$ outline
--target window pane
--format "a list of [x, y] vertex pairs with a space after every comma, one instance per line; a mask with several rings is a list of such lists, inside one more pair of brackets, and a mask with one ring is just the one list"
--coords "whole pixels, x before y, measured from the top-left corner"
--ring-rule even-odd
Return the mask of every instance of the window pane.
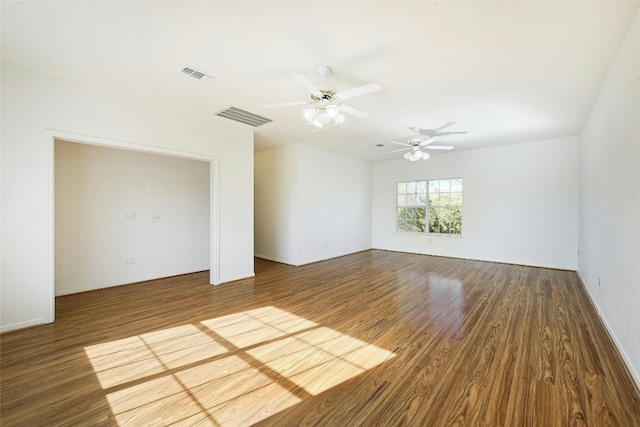
[[397, 216], [398, 222], [405, 221], [406, 219], [406, 208], [398, 208], [397, 212]]
[[429, 183], [429, 193], [437, 193], [439, 190], [438, 180], [430, 180]]
[[460, 208], [453, 207], [449, 211], [448, 226], [449, 224], [449, 234], [461, 234], [461, 212]]
[[415, 206], [416, 204], [416, 196], [415, 194], [411, 194], [406, 196], [406, 202], [407, 206]]
[[402, 194], [406, 194], [406, 183], [404, 182], [397, 184], [397, 193], [398, 195]]
[[454, 205], [461, 205], [462, 203], [462, 193], [451, 193], [451, 204]]
[[426, 230], [426, 209], [421, 207], [422, 208], [416, 208], [417, 220], [418, 231], [423, 232], [427, 231]]
[[441, 207], [435, 208], [429, 208], [429, 232], [443, 234], [461, 234], [461, 209], [457, 207]]
[[462, 210], [459, 208], [452, 208], [452, 220], [451, 225], [453, 234], [461, 234], [462, 224]]
[[397, 206], [406, 206], [406, 195], [398, 195], [397, 198]]
[[452, 179], [451, 182], [451, 191], [454, 192], [462, 192], [462, 179], [458, 179]]
[[416, 182], [407, 182], [406, 185], [407, 185], [406, 189], [406, 193], [409, 194], [416, 193]]
[[426, 194], [419, 193], [417, 196], [417, 204], [422, 206], [426, 204]]
[[444, 208], [439, 210], [440, 228], [440, 233], [447, 234], [451, 234], [451, 227], [452, 219], [451, 210], [448, 208]]
[[429, 232], [434, 233], [439, 233], [439, 223], [437, 215], [436, 210], [435, 208], [429, 208]]
[[425, 212], [424, 208], [410, 208], [408, 214], [407, 225], [410, 227], [411, 231], [418, 232], [423, 232], [425, 228]]
[[417, 193], [419, 193], [426, 194], [427, 190], [427, 185], [426, 181], [419, 181], [418, 180], [416, 189]]
[[439, 202], [440, 206], [447, 206], [451, 205], [451, 197], [450, 193], [441, 193], [439, 197]]
[[439, 191], [442, 192], [450, 192], [451, 190], [451, 180], [445, 179], [447, 180], [439, 180]]
[[438, 193], [430, 193], [429, 196], [429, 205], [432, 206], [439, 206], [440, 204], [440, 197]]

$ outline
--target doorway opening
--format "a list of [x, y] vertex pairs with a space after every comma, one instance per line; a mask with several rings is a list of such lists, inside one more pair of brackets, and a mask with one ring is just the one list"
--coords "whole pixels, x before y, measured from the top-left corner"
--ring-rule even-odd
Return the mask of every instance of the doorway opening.
[[[55, 321], [55, 296], [209, 269], [210, 273], [209, 283], [219, 285], [218, 211], [218, 158], [205, 155], [55, 131], [50, 133], [52, 250], [51, 301], [50, 322]], [[64, 277], [64, 287], [56, 282]], [[63, 170], [71, 165], [73, 170]], [[188, 247], [191, 242], [197, 247]]]

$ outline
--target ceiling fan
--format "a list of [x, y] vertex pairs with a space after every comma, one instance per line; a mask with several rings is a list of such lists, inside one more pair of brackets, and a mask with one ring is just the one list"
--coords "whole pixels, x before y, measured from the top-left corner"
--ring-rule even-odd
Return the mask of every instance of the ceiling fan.
[[421, 160], [421, 159], [425, 160], [429, 158], [429, 153], [423, 151], [420, 149], [437, 150], [450, 150], [455, 147], [448, 145], [430, 145], [439, 140], [439, 136], [435, 135], [425, 139], [425, 138], [418, 136], [410, 138], [407, 142], [389, 141], [391, 143], [404, 146], [406, 148], [390, 151], [385, 154], [389, 154], [403, 151], [407, 151], [403, 157], [408, 160], [413, 161]]
[[310, 92], [311, 99], [306, 101], [296, 101], [265, 105], [264, 108], [275, 108], [307, 105], [311, 106], [303, 111], [303, 115], [309, 124], [319, 128], [331, 123], [339, 124], [343, 122], [345, 113], [361, 118], [368, 118], [370, 113], [342, 103], [342, 101], [359, 96], [374, 93], [379, 91], [383, 88], [380, 84], [375, 82], [338, 92], [332, 87], [326, 84], [326, 77], [331, 74], [332, 70], [329, 66], [323, 66], [318, 68], [318, 72], [322, 77], [322, 83], [319, 85], [314, 84], [306, 75], [299, 73], [294, 73], [293, 76], [302, 86]]

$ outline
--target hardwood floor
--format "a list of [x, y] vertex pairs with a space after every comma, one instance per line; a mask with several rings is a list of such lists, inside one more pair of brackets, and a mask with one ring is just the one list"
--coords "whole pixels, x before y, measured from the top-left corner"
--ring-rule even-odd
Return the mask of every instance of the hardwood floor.
[[330, 426], [452, 426], [640, 426], [640, 396], [573, 272], [372, 250], [297, 268], [256, 259], [256, 277], [214, 287], [207, 285], [208, 271], [56, 298], [56, 323], [1, 335], [0, 419], [3, 426], [191, 425]]

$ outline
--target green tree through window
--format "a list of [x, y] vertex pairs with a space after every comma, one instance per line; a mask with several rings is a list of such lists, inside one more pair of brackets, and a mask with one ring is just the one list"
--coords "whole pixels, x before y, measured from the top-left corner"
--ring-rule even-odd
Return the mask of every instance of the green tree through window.
[[414, 181], [397, 183], [396, 195], [397, 221], [397, 231], [404, 232], [426, 232], [438, 234], [461, 234], [462, 226], [462, 179], [457, 177], [452, 179], [441, 179], [425, 181]]

